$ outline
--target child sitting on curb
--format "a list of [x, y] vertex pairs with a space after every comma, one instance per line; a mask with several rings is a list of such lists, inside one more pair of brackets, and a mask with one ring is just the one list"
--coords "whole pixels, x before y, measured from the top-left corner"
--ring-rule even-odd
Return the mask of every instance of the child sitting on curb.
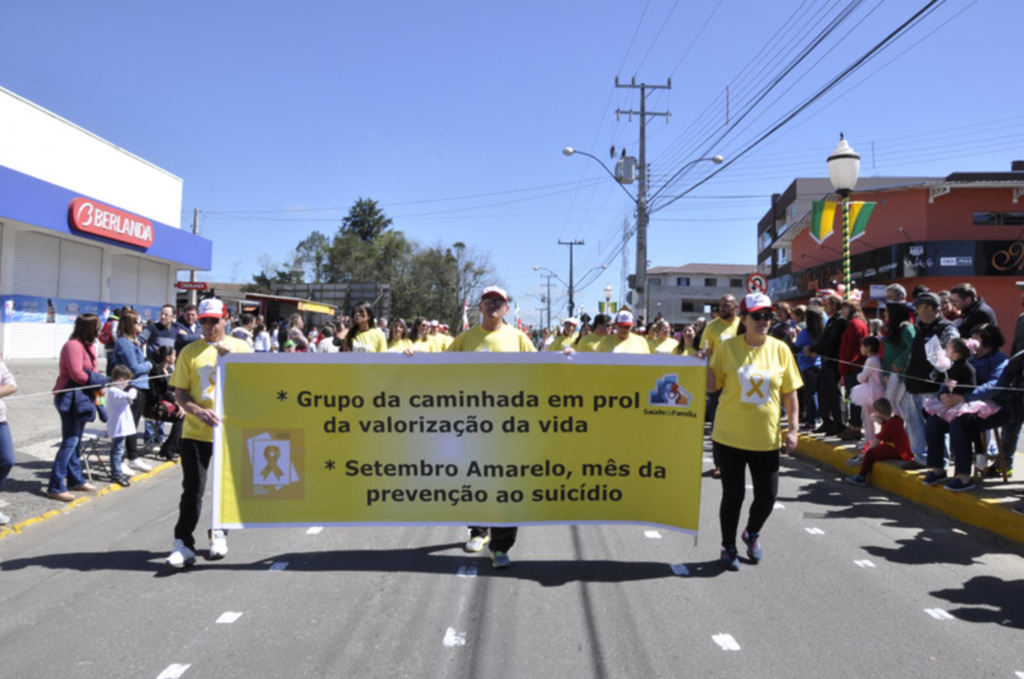
[[863, 457], [857, 456], [846, 463], [852, 466], [861, 464], [858, 474], [845, 478], [847, 482], [861, 486], [866, 485], [867, 477], [875, 463], [880, 460], [895, 459], [912, 460], [913, 456], [903, 418], [893, 414], [892, 404], [885, 398], [878, 398], [872, 405], [874, 412], [872, 416], [877, 418], [881, 423], [881, 428], [877, 435], [877, 444], [865, 451]]

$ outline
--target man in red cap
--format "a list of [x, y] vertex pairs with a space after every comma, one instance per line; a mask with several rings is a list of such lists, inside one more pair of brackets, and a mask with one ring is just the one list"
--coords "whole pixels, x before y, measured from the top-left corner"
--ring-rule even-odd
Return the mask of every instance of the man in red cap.
[[605, 337], [596, 347], [595, 352], [618, 353], [650, 354], [650, 345], [643, 336], [633, 333], [634, 320], [633, 315], [630, 311], [624, 310], [617, 313], [615, 318], [616, 332]]
[[[198, 307], [198, 321], [201, 326], [201, 338], [185, 346], [179, 355], [170, 382], [175, 391], [175, 400], [185, 413], [185, 420], [179, 452], [183, 474], [183, 488], [179, 508], [179, 517], [174, 530], [174, 543], [166, 564], [173, 568], [183, 568], [195, 562], [195, 542], [193, 534], [200, 516], [207, 474], [213, 450], [213, 427], [221, 422], [214, 409], [216, 388], [214, 380], [218, 358], [231, 352], [248, 353], [253, 350], [245, 341], [225, 335], [228, 316], [227, 308], [220, 299], [211, 298], [202, 300]], [[214, 560], [223, 558], [228, 552], [224, 530], [210, 531], [210, 544], [209, 559]]]
[[[504, 322], [504, 317], [509, 311], [508, 294], [496, 285], [484, 288], [478, 308], [482, 319], [480, 324], [460, 334], [446, 350], [456, 352], [535, 352], [534, 348], [528, 336], [516, 328]], [[515, 542], [518, 528], [514, 526], [494, 527], [470, 526], [470, 539], [464, 546], [465, 551], [476, 553], [489, 544], [492, 554], [492, 566], [497, 569], [510, 567], [508, 552]]]

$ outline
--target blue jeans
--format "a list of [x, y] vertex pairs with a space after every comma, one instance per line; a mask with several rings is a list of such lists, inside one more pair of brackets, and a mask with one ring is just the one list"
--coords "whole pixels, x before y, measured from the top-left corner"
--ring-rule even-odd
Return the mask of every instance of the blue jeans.
[[82, 443], [82, 435], [85, 425], [91, 418], [91, 414], [60, 413], [62, 436], [62, 440], [53, 463], [48, 486], [48, 493], [60, 493], [67, 492], [66, 479], [72, 487], [85, 483], [81, 468], [80, 457], [80, 451]]
[[122, 476], [122, 461], [125, 450], [125, 437], [116, 437], [111, 440], [110, 455], [110, 460], [111, 474], [112, 478], [116, 479]]
[[3, 485], [14, 465], [14, 450], [12, 438], [9, 427], [7, 422], [0, 422], [0, 489], [2, 489]]
[[928, 448], [928, 441], [925, 429], [925, 416], [923, 412], [923, 404], [926, 399], [935, 395], [935, 393], [913, 394], [906, 392], [899, 407], [902, 413], [911, 447], [916, 461], [922, 464], [927, 464]]

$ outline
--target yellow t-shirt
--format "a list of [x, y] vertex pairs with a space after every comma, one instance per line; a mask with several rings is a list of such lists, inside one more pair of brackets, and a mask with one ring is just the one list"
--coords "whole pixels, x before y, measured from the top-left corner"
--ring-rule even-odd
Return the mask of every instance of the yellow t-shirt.
[[413, 347], [413, 343], [411, 339], [405, 338], [404, 339], [392, 341], [388, 343], [387, 352], [393, 352], [402, 353]]
[[431, 336], [438, 347], [438, 351], [443, 351], [447, 349], [451, 344], [454, 340], [454, 338], [446, 334], [439, 334]]
[[712, 356], [719, 345], [724, 342], [737, 336], [740, 320], [738, 313], [733, 317], [732, 321], [727, 322], [720, 318], [717, 318], [708, 323], [702, 335], [701, 348], [709, 350], [708, 356]]
[[651, 353], [656, 354], [669, 354], [674, 353], [679, 344], [677, 340], [671, 337], [669, 337], [662, 341], [655, 340], [654, 342], [649, 343]]
[[432, 339], [432, 337], [428, 335], [421, 335], [417, 340], [413, 342], [413, 349], [417, 352], [437, 352], [441, 350]]
[[602, 339], [595, 350], [596, 352], [613, 353], [650, 354], [650, 348], [646, 338], [631, 332], [626, 340], [621, 340], [616, 333], [611, 334]]
[[602, 336], [595, 333], [590, 333], [579, 340], [579, 342], [574, 347], [577, 352], [596, 352], [599, 344], [606, 336]]
[[559, 352], [568, 346], [573, 346], [573, 345], [578, 337], [578, 333], [574, 333], [568, 336], [564, 335], [558, 336], [551, 344], [546, 351], [555, 351]]
[[[171, 387], [187, 390], [194, 402], [206, 410], [214, 408], [216, 386], [215, 381], [217, 361], [220, 353], [202, 337], [184, 347], [178, 357], [170, 382]], [[186, 413], [182, 434], [183, 438], [209, 442], [213, 442], [213, 430], [191, 414]], [[243, 340], [228, 336], [223, 341], [229, 343], [234, 353], [250, 353], [254, 350]]]
[[749, 451], [772, 451], [782, 448], [781, 415], [781, 394], [795, 391], [803, 385], [792, 350], [784, 343], [772, 337], [766, 337], [764, 345], [756, 347], [749, 346], [744, 335], [722, 343], [711, 357], [709, 368], [718, 387], [722, 389], [711, 439], [721, 444]]
[[360, 333], [352, 339], [351, 352], [363, 353], [370, 352], [384, 352], [388, 350], [388, 345], [386, 337], [381, 329], [374, 327]]
[[503, 323], [499, 328], [490, 332], [485, 331], [480, 324], [460, 334], [446, 350], [453, 352], [532, 352], [536, 351], [528, 336], [513, 326]]
[[684, 356], [693, 356], [697, 355], [697, 349], [692, 347], [685, 347], [679, 353]]

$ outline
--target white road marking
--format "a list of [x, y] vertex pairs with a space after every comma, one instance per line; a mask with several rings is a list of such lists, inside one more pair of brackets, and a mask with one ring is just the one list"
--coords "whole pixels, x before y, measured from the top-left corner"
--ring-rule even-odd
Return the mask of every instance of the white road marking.
[[869, 560], [855, 560], [854, 563], [858, 566], [864, 568], [875, 568], [875, 565]]
[[816, 528], [805, 528], [805, 529], [809, 534], [816, 535], [824, 535], [825, 533], [822, 529], [818, 528], [814, 527]]
[[1015, 672], [1017, 678], [1020, 679], [1024, 679], [1024, 671], [1019, 671]]
[[740, 651], [740, 646], [732, 636], [728, 634], [719, 634], [713, 635], [713, 639], [723, 650], [732, 651]]
[[189, 668], [191, 664], [171, 664], [161, 672], [156, 679], [179, 679]]
[[281, 571], [285, 570], [288, 566], [290, 562], [284, 561], [280, 562], [273, 562], [269, 568], [269, 571]]
[[750, 489], [752, 490], [754, 488], [753, 485], [749, 484], [745, 486], [746, 489]]
[[942, 609], [934, 608], [936, 609], [924, 609], [926, 613], [932, 617], [937, 620], [945, 620], [954, 619], [954, 616]]
[[314, 535], [318, 534], [323, 531], [323, 527], [321, 526], [314, 526], [316, 527], [311, 527], [305, 532], [310, 535]]
[[671, 564], [671, 568], [674, 574], [678, 576], [687, 576], [690, 574], [688, 568], [683, 564]]
[[460, 566], [457, 572], [458, 577], [466, 577], [471, 578], [476, 576], [478, 572], [477, 567], [473, 566]]
[[661, 536], [660, 532], [653, 530], [649, 530], [644, 532], [645, 537], [652, 539], [661, 539]]
[[466, 632], [457, 632], [454, 628], [448, 627], [442, 643], [447, 647], [462, 646], [466, 644]]
[[242, 616], [243, 612], [233, 612], [229, 611], [222, 614], [216, 621], [216, 623], [221, 624], [230, 624], [235, 622]]
[[785, 505], [781, 503], [777, 502], [776, 501], [773, 508], [776, 509], [785, 509]]

